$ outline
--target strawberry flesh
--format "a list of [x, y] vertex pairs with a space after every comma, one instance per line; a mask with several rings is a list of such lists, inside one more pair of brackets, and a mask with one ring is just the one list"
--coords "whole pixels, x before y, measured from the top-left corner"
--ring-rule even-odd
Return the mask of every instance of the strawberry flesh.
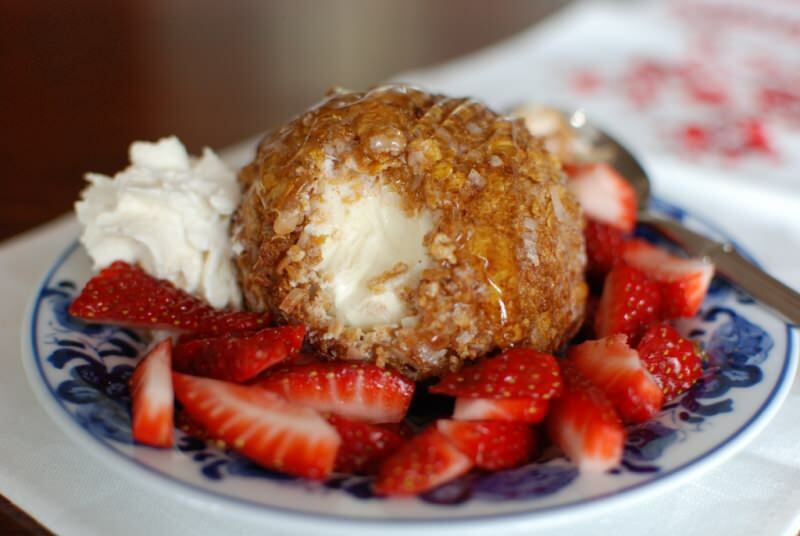
[[176, 346], [174, 353], [174, 369], [179, 372], [226, 381], [241, 383], [253, 378], [268, 368], [298, 353], [302, 345], [305, 333], [305, 326], [285, 326], [273, 328], [265, 328], [260, 331], [243, 335], [230, 334], [212, 338], [202, 338], [180, 343]]
[[694, 316], [698, 311], [707, 293], [714, 271], [714, 266], [704, 259], [683, 258], [675, 256], [666, 251], [643, 240], [637, 239], [625, 244], [622, 256], [625, 263], [642, 271], [651, 279], [657, 282], [661, 287], [663, 316], [667, 319], [681, 317]]
[[577, 198], [586, 216], [600, 222], [616, 227], [626, 233], [632, 232], [635, 226], [638, 209], [635, 190], [613, 167], [606, 163], [591, 163], [587, 164], [568, 164], [563, 167], [569, 178], [568, 185]]
[[600, 388], [616, 408], [618, 413], [625, 422], [640, 423], [650, 419], [660, 411], [664, 401], [664, 397], [661, 389], [639, 359], [639, 353], [627, 345], [625, 335], [614, 335], [601, 340], [588, 341], [570, 348], [568, 352], [568, 357], [583, 376]]
[[476, 364], [445, 375], [440, 382], [429, 389], [433, 393], [444, 394], [458, 397], [503, 399], [510, 398], [532, 398], [546, 400], [559, 395], [562, 387], [558, 364], [553, 356], [528, 349], [517, 348], [508, 350], [497, 356], [486, 359]]
[[268, 324], [269, 316], [263, 313], [217, 310], [202, 300], [178, 288], [170, 282], [152, 277], [139, 267], [122, 261], [117, 261], [102, 270], [87, 282], [79, 296], [70, 304], [69, 311], [71, 315], [89, 322], [119, 325], [137, 328], [162, 329], [211, 336], [234, 332], [246, 332], [263, 328]]
[[500, 421], [521, 422], [531, 424], [539, 423], [544, 419], [548, 408], [548, 401], [540, 399], [526, 398], [497, 399], [479, 398], [466, 398], [460, 397], [456, 399], [452, 419], [463, 421]]
[[198, 439], [213, 441], [217, 441], [217, 438], [212, 437], [202, 425], [191, 417], [188, 413], [181, 408], [175, 411], [175, 427], [185, 434]]
[[342, 441], [335, 463], [335, 471], [350, 474], [372, 474], [376, 473], [380, 463], [400, 447], [405, 441], [404, 435], [391, 425], [379, 425], [356, 421], [333, 415], [327, 419], [336, 429]]
[[457, 448], [472, 459], [476, 467], [491, 471], [495, 471], [512, 468], [525, 464], [532, 458], [536, 445], [535, 431], [529, 426], [523, 423], [487, 421], [472, 421], [438, 420], [437, 425], [438, 430], [448, 437]]
[[466, 473], [472, 468], [473, 463], [470, 457], [461, 452], [436, 426], [431, 426], [404, 444], [393, 454], [381, 464], [374, 485], [375, 492], [381, 495], [400, 496], [415, 495], [434, 488]]
[[622, 256], [625, 240], [624, 233], [617, 227], [587, 218], [584, 234], [587, 257], [587, 274], [594, 279], [600, 280], [608, 274], [615, 265], [622, 261]]
[[614, 267], [606, 278], [600, 300], [595, 313], [595, 335], [600, 338], [615, 334], [626, 334], [633, 343], [637, 342], [648, 326], [659, 321], [661, 314], [661, 294], [659, 286], [638, 269], [624, 265]]
[[326, 362], [283, 367], [258, 382], [261, 388], [277, 393], [291, 402], [310, 407], [322, 412], [332, 413], [347, 418], [373, 423], [399, 422], [404, 418], [414, 393], [415, 383], [394, 371], [365, 363]]
[[313, 410], [292, 404], [275, 394], [255, 386], [245, 386], [216, 380], [173, 373], [173, 383], [176, 397], [190, 417], [206, 430], [210, 436], [222, 440], [231, 448], [264, 467], [294, 475], [312, 479], [323, 479], [331, 474], [341, 441], [336, 429]]
[[625, 429], [611, 402], [607, 399], [602, 390], [580, 374], [573, 363], [562, 361], [562, 372], [565, 386], [563, 395], [552, 402], [546, 421], [546, 428], [551, 439], [581, 471], [601, 472], [617, 467], [621, 461], [625, 439]]
[[173, 443], [174, 413], [174, 400], [171, 375], [172, 341], [168, 338], [157, 344], [138, 364], [130, 380], [130, 389], [132, 397], [132, 436], [137, 442], [157, 447], [171, 447]]
[[672, 327], [666, 324], [659, 324], [651, 327], [643, 336], [637, 348], [641, 360], [656, 382], [663, 391], [667, 400], [672, 400], [690, 389], [702, 377], [702, 360], [693, 341], [684, 338]]

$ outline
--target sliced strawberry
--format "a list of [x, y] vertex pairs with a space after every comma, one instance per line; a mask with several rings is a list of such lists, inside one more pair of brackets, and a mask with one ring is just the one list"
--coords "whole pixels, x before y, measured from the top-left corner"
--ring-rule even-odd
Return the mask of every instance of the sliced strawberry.
[[415, 435], [415, 431], [410, 424], [406, 421], [402, 421], [397, 423], [381, 423], [380, 428], [388, 430], [398, 435], [405, 440], [409, 439]]
[[205, 428], [188, 414], [188, 413], [181, 408], [175, 411], [175, 427], [187, 435], [198, 439], [216, 441], [218, 438], [211, 437]]
[[467, 366], [456, 372], [449, 373], [442, 377], [439, 383], [429, 388], [429, 392], [459, 397], [503, 399], [508, 398], [532, 398], [547, 400], [558, 395], [562, 388], [558, 364], [553, 356], [528, 349], [518, 348], [507, 350], [497, 356], [486, 359], [474, 365]]
[[132, 397], [132, 435], [137, 442], [158, 447], [171, 447], [173, 443], [174, 413], [174, 400], [171, 379], [171, 367], [172, 345], [171, 339], [167, 338], [156, 345], [138, 364], [130, 380], [130, 389]]
[[70, 306], [69, 313], [74, 316], [93, 323], [105, 323], [140, 328], [161, 329], [195, 333], [211, 336], [234, 332], [251, 331], [265, 327], [269, 320], [268, 314], [260, 313], [216, 310], [202, 300], [179, 289], [169, 281], [154, 278], [139, 267], [118, 260], [90, 279]]
[[624, 233], [617, 227], [587, 218], [584, 230], [587, 258], [587, 273], [598, 279], [604, 277], [617, 264], [621, 262], [625, 238]]
[[625, 244], [623, 258], [626, 263], [644, 272], [647, 276], [661, 285], [664, 318], [672, 318], [695, 315], [707, 293], [714, 271], [714, 265], [704, 259], [684, 258], [675, 256], [662, 249], [643, 240], [636, 239]]
[[212, 338], [203, 338], [180, 343], [176, 346], [174, 354], [174, 369], [179, 372], [239, 383], [249, 380], [268, 368], [296, 354], [302, 345], [305, 332], [304, 326], [284, 326], [273, 328], [265, 328], [260, 331], [243, 335], [230, 334]]
[[342, 441], [335, 463], [335, 471], [350, 474], [375, 474], [381, 462], [399, 448], [405, 441], [405, 437], [391, 425], [379, 425], [346, 419], [332, 414], [328, 420], [336, 429]]
[[568, 352], [568, 358], [573, 361], [579, 372], [602, 390], [625, 422], [639, 423], [650, 419], [660, 411], [664, 401], [664, 397], [661, 389], [639, 359], [639, 353], [627, 345], [625, 335], [615, 335], [600, 340], [588, 341], [570, 348]]
[[535, 434], [533, 428], [523, 423], [487, 421], [471, 421], [439, 420], [436, 427], [463, 453], [470, 457], [477, 467], [491, 471], [507, 469], [523, 465], [532, 458], [536, 444]]
[[592, 163], [588, 164], [568, 164], [563, 167], [569, 177], [568, 186], [576, 196], [586, 216], [600, 222], [608, 224], [618, 228], [625, 232], [632, 232], [635, 227], [638, 209], [635, 190], [613, 167], [606, 163]]
[[541, 422], [544, 418], [548, 408], [547, 400], [528, 398], [492, 399], [486, 398], [466, 398], [460, 397], [456, 399], [452, 419], [466, 421], [480, 421], [484, 420], [521, 422], [531, 424]]
[[286, 367], [271, 374], [258, 383], [261, 387], [281, 395], [291, 402], [311, 407], [319, 411], [328, 412], [352, 419], [373, 423], [399, 422], [404, 418], [414, 393], [415, 384], [397, 372], [366, 363], [324, 362]]
[[632, 342], [636, 342], [647, 327], [659, 321], [661, 312], [661, 293], [658, 285], [637, 269], [624, 265], [619, 265], [612, 270], [606, 278], [598, 307], [595, 313], [595, 333], [597, 337], [605, 337], [609, 335], [621, 333], [627, 335]]
[[262, 466], [294, 475], [314, 479], [325, 479], [332, 471], [341, 441], [334, 427], [313, 410], [292, 404], [275, 394], [255, 386], [247, 386], [173, 373], [173, 383], [176, 396], [192, 419], [198, 422], [213, 437], [221, 439], [230, 447]]
[[644, 335], [637, 348], [641, 360], [663, 391], [667, 400], [673, 399], [687, 391], [698, 381], [702, 374], [702, 361], [695, 344], [691, 341], [682, 337], [675, 329], [666, 324], [653, 325]]
[[625, 430], [611, 403], [605, 396], [602, 390], [580, 374], [572, 363], [562, 360], [562, 370], [565, 386], [563, 395], [552, 402], [546, 421], [547, 432], [552, 440], [580, 470], [593, 471], [604, 471], [617, 467], [621, 461], [625, 439]]
[[413, 495], [424, 492], [464, 474], [474, 465], [470, 458], [464, 454], [442, 433], [434, 426], [432, 426], [400, 447], [397, 451], [381, 464], [374, 486], [376, 493], [383, 495]]
[[322, 362], [325, 360], [319, 356], [308, 353], [298, 352], [288, 357], [281, 365], [286, 367], [290, 366], [303, 365]]

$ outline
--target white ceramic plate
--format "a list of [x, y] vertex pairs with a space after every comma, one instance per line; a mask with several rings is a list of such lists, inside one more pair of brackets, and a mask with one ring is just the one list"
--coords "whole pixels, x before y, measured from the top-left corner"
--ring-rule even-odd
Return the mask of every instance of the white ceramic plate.
[[[788, 392], [797, 364], [798, 348], [796, 332], [736, 288], [716, 279], [698, 317], [679, 322], [680, 331], [703, 344], [710, 357], [701, 383], [683, 398], [666, 406], [657, 419], [630, 429], [622, 468], [602, 475], [579, 474], [563, 457], [495, 474], [471, 474], [417, 499], [386, 499], [373, 496], [366, 477], [338, 477], [319, 484], [262, 470], [242, 458], [177, 432], [175, 448], [165, 451], [131, 443], [127, 382], [146, 339], [138, 332], [107, 326], [92, 326], [73, 321], [66, 313], [69, 303], [91, 274], [89, 260], [76, 242], [59, 255], [33, 300], [23, 332], [23, 358], [32, 388], [53, 419], [89, 454], [96, 456], [132, 477], [177, 494], [202, 508], [223, 509], [297, 528], [323, 527], [382, 533], [430, 528], [438, 533], [518, 527], [530, 528], [609, 510], [671, 487], [720, 463], [749, 442], [770, 420]], [[714, 237], [720, 234], [676, 207], [657, 202], [654, 208]]]

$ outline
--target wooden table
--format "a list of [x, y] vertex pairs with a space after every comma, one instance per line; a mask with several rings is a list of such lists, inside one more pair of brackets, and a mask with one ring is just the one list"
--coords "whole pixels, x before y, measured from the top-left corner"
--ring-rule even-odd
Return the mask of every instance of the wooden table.
[[[354, 0], [322, 2], [311, 0], [280, 1], [240, 0], [225, 3], [208, 0], [32, 2], [8, 0], [0, 2], [0, 98], [2, 105], [0, 156], [0, 239], [8, 238], [70, 210], [82, 187], [85, 171], [112, 173], [126, 165], [128, 144], [134, 139], [152, 139], [176, 133], [195, 154], [205, 145], [219, 148], [274, 126], [317, 100], [332, 85], [363, 89], [399, 71], [440, 62], [481, 47], [520, 30], [563, 6], [568, 0], [533, 2], [526, 0], [405, 0], [401, 2]], [[47, 533], [45, 529], [0, 495], [0, 534]]]

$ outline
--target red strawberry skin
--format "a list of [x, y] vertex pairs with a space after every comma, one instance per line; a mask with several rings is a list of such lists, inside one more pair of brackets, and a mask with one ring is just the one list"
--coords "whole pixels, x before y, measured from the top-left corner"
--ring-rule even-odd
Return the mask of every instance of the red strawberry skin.
[[617, 227], [587, 218], [584, 233], [587, 256], [587, 273], [598, 280], [608, 274], [615, 265], [621, 262], [625, 241], [624, 233]]
[[437, 425], [438, 430], [446, 436], [463, 453], [470, 457], [478, 468], [494, 471], [512, 468], [525, 464], [532, 458], [536, 445], [535, 431], [529, 426], [523, 423], [487, 421], [472, 421], [438, 420]]
[[621, 461], [626, 434], [622, 423], [613, 406], [600, 389], [580, 374], [571, 362], [562, 360], [562, 370], [565, 386], [563, 395], [552, 402], [546, 421], [546, 428], [551, 439], [581, 471], [602, 472], [617, 467]]
[[497, 356], [486, 359], [474, 365], [468, 366], [444, 376], [439, 383], [429, 388], [429, 392], [459, 397], [503, 399], [508, 398], [531, 398], [547, 400], [560, 394], [562, 386], [558, 364], [553, 356], [523, 348], [514, 348], [506, 351]]
[[643, 336], [637, 348], [641, 361], [664, 392], [666, 400], [672, 400], [690, 389], [702, 377], [702, 360], [693, 341], [684, 338], [672, 327], [666, 324], [659, 324], [651, 327]]
[[322, 412], [332, 413], [347, 418], [372, 423], [382, 423], [399, 422], [404, 418], [414, 393], [415, 383], [396, 372], [365, 363], [326, 362], [284, 367], [260, 381], [258, 385], [282, 396], [291, 402], [307, 406]]
[[545, 417], [549, 404], [547, 400], [528, 398], [496, 399], [464, 398], [460, 397], [456, 399], [453, 415], [453, 420], [470, 421], [496, 421], [519, 422], [533, 424], [541, 422]]
[[173, 383], [176, 397], [189, 415], [207, 431], [210, 436], [222, 440], [230, 447], [262, 466], [290, 474], [312, 479], [323, 479], [331, 474], [341, 441], [334, 427], [313, 410], [291, 404], [279, 396], [256, 386], [245, 386], [216, 380], [173, 373]]
[[174, 369], [179, 372], [238, 383], [242, 383], [256, 376], [268, 368], [298, 353], [301, 347], [305, 334], [305, 326], [285, 326], [273, 328], [266, 328], [260, 331], [244, 335], [232, 334], [211, 338], [202, 338], [180, 343], [176, 346], [174, 354]]
[[427, 491], [468, 472], [473, 466], [472, 460], [464, 454], [443, 434], [435, 426], [431, 426], [400, 447], [397, 451], [381, 464], [374, 485], [375, 492], [380, 495], [401, 496], [415, 495]]
[[130, 380], [130, 388], [132, 396], [132, 435], [137, 442], [157, 447], [171, 447], [173, 443], [174, 415], [174, 400], [171, 379], [172, 340], [168, 338], [157, 344], [138, 364]]
[[154, 278], [139, 267], [117, 260], [88, 281], [79, 295], [68, 308], [71, 315], [89, 322], [121, 325], [138, 328], [161, 329], [201, 334], [210, 336], [233, 332], [253, 331], [265, 327], [270, 319], [265, 313], [222, 311], [213, 308], [205, 302], [174, 286], [171, 282]]
[[404, 436], [390, 425], [378, 425], [355, 421], [332, 415], [328, 420], [336, 429], [342, 441], [335, 463], [335, 471], [350, 474], [372, 474], [376, 473], [380, 463], [399, 448], [405, 441]]
[[631, 233], [635, 227], [638, 209], [635, 190], [613, 167], [606, 163], [591, 163], [589, 164], [573, 164], [565, 165], [564, 169], [569, 178], [568, 185], [571, 190], [576, 196], [586, 216], [595, 220], [619, 228], [622, 232]]
[[623, 258], [626, 263], [642, 271], [661, 286], [663, 306], [663, 314], [665, 318], [672, 318], [694, 316], [698, 311], [706, 295], [714, 273], [714, 267], [710, 262], [700, 259], [688, 259], [675, 256], [666, 251], [643, 240], [638, 239], [630, 241], [624, 245]]
[[661, 315], [661, 293], [658, 285], [639, 270], [625, 265], [619, 265], [613, 269], [606, 278], [595, 315], [595, 335], [600, 338], [619, 333], [627, 335], [632, 342], [636, 343], [648, 326], [658, 322]]
[[589, 341], [569, 348], [568, 357], [583, 376], [600, 388], [615, 407], [624, 422], [640, 423], [650, 419], [660, 411], [664, 401], [664, 397], [661, 389], [639, 359], [639, 353], [627, 345], [625, 335], [614, 335], [601, 340]]

